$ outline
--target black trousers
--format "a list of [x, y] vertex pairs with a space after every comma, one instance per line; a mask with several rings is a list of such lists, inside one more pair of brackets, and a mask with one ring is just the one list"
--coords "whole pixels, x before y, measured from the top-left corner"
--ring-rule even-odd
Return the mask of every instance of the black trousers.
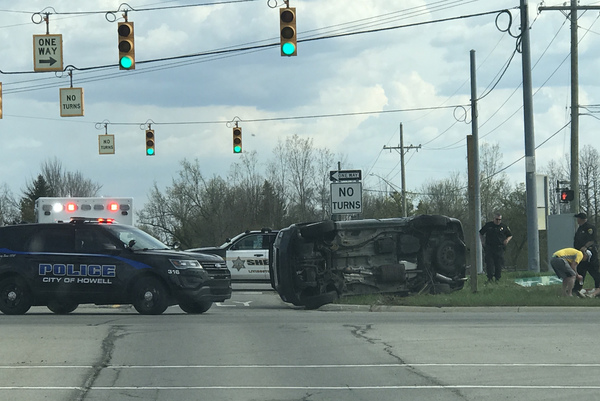
[[501, 272], [505, 265], [504, 252], [505, 247], [501, 245], [495, 246], [485, 246], [485, 257], [486, 271], [488, 279], [496, 278], [498, 281], [501, 277]]
[[[580, 262], [577, 268], [577, 273], [583, 277], [584, 281], [588, 272], [589, 272], [590, 276], [594, 279], [595, 284], [595, 288], [600, 288], [600, 271], [598, 261], [594, 261], [594, 258], [592, 258], [592, 262], [586, 261]], [[577, 279], [573, 290], [576, 291], [580, 290], [584, 286], [582, 286]]]

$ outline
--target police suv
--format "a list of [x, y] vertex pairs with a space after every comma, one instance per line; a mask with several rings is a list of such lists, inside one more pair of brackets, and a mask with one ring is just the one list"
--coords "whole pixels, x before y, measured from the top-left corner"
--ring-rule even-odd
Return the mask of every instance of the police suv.
[[227, 266], [231, 273], [232, 281], [239, 282], [261, 282], [270, 283], [269, 263], [272, 246], [278, 231], [265, 228], [260, 230], [247, 231], [236, 236], [231, 239], [227, 239], [225, 243], [218, 247], [209, 247], [189, 249], [188, 251], [206, 253], [218, 255], [225, 259]]
[[231, 297], [231, 276], [222, 258], [212, 255], [185, 252], [169, 248], [161, 242], [143, 231], [131, 226], [113, 223], [109, 220], [75, 218], [67, 223], [25, 224], [0, 227], [0, 310], [5, 314], [24, 314], [33, 306], [47, 306], [53, 313], [64, 314], [74, 311], [80, 304], [110, 305], [115, 304], [132, 304], [139, 313], [155, 315], [163, 313], [168, 306], [178, 304], [186, 313], [204, 313], [211, 307], [213, 302], [222, 301]]

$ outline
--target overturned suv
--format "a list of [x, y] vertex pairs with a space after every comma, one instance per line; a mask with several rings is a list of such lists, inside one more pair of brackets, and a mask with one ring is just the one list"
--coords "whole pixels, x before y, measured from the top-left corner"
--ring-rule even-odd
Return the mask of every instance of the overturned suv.
[[140, 314], [162, 314], [168, 306], [178, 304], [186, 313], [204, 313], [211, 307], [213, 302], [222, 301], [231, 297], [230, 274], [222, 258], [218, 256], [184, 252], [172, 249], [148, 234], [134, 227], [73, 218], [69, 223], [27, 224], [0, 227], [0, 310], [5, 314], [24, 314], [33, 306], [47, 306], [53, 313], [62, 314], [72, 312], [81, 304], [111, 305], [116, 304], [132, 304]]
[[369, 293], [393, 293], [407, 295], [424, 291], [447, 292], [463, 288], [466, 269], [466, 249], [461, 221], [441, 215], [421, 215], [406, 218], [374, 219], [343, 221], [323, 221], [315, 223], [296, 224], [279, 231], [274, 243], [271, 270], [273, 286], [284, 301], [311, 309], [332, 302], [342, 295], [353, 295]]

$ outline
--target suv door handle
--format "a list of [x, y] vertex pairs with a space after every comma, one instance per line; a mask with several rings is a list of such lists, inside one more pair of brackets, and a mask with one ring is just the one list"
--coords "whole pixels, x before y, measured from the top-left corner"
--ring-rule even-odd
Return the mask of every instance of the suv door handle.
[[264, 257], [264, 254], [254, 254], [254, 256], [259, 257]]

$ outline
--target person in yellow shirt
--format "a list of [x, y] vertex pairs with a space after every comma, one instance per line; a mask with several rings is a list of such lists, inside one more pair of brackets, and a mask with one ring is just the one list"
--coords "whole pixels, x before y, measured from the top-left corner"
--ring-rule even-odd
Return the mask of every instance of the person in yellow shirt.
[[580, 262], [584, 260], [589, 260], [592, 256], [590, 251], [586, 250], [584, 254], [581, 251], [574, 248], [565, 248], [555, 252], [550, 260], [550, 264], [558, 277], [563, 280], [562, 285], [563, 295], [568, 296], [572, 296], [572, 290], [576, 280], [582, 280], [582, 276], [577, 273], [577, 267]]

